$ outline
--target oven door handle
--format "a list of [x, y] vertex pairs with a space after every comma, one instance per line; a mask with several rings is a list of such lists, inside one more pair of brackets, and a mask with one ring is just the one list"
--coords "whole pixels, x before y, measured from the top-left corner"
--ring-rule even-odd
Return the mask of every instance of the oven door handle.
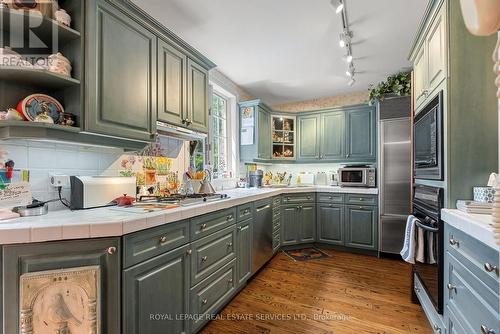
[[439, 228], [435, 228], [424, 225], [421, 223], [417, 221], [414, 223], [419, 227], [425, 230], [425, 231], [436, 232], [434, 233], [439, 232]]

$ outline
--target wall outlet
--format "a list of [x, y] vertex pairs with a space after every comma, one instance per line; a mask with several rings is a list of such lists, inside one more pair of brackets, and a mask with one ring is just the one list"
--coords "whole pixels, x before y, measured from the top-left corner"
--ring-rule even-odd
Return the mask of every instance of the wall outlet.
[[49, 184], [54, 187], [69, 187], [70, 185], [70, 179], [68, 175], [58, 174], [49, 174]]

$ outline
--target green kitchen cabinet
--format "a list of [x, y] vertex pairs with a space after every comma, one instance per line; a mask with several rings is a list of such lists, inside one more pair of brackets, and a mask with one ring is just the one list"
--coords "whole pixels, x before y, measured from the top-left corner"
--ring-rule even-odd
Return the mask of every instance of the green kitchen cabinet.
[[343, 160], [346, 154], [345, 151], [345, 113], [340, 111], [323, 113], [321, 116], [321, 139], [320, 158], [323, 160]]
[[252, 162], [255, 160], [271, 160], [271, 116], [270, 111], [271, 109], [260, 100], [252, 100], [239, 103], [240, 111], [240, 131], [241, 135], [240, 146], [240, 160], [244, 162]]
[[188, 58], [187, 69], [188, 100], [187, 107], [187, 118], [185, 124], [189, 129], [205, 133], [208, 132], [208, 124], [209, 112], [208, 103], [209, 99], [208, 94], [208, 69], [195, 62]]
[[313, 115], [311, 116], [299, 116], [297, 119], [299, 140], [298, 141], [298, 152], [297, 156], [299, 160], [311, 160], [320, 158], [320, 120], [321, 120], [319, 115]]
[[336, 245], [344, 245], [344, 205], [340, 204], [335, 204], [319, 203], [317, 210], [317, 242]]
[[352, 161], [376, 161], [376, 114], [374, 108], [364, 108], [350, 110], [346, 112], [346, 159]]
[[132, 139], [143, 141], [151, 141], [156, 130], [157, 100], [157, 36], [131, 12], [127, 12], [113, 2], [106, 0], [90, 0], [86, 2], [85, 61], [85, 70], [86, 74], [85, 95], [84, 130], [102, 135]]
[[378, 209], [374, 206], [365, 206], [345, 205], [345, 216], [344, 221], [345, 227], [345, 246], [355, 248], [371, 250], [377, 250], [378, 244]]
[[[64, 300], [67, 298], [76, 300], [82, 298], [87, 307], [84, 309], [90, 313], [85, 315], [84, 320], [88, 316], [92, 317], [92, 301], [79, 294], [80, 290], [83, 294], [93, 285], [99, 292], [98, 299], [100, 303], [95, 315], [99, 320], [99, 328], [94, 329], [96, 333], [118, 334], [122, 333], [120, 324], [121, 304], [120, 288], [121, 284], [120, 276], [121, 270], [121, 244], [119, 238], [102, 238], [90, 240], [75, 240], [2, 246], [1, 268], [3, 315], [3, 321], [0, 332], [12, 334], [19, 333], [20, 306], [20, 295], [21, 281], [39, 273], [44, 276], [46, 286], [41, 290], [48, 289], [55, 293], [64, 293]], [[56, 332], [59, 307], [56, 305], [53, 310], [54, 319], [50, 317], [46, 320], [48, 329], [52, 333]], [[31, 306], [36, 307], [42, 305], [50, 309], [45, 303], [43, 293], [37, 296], [34, 292]], [[93, 278], [79, 276], [84, 269], [97, 271], [91, 275], [97, 275], [97, 284], [92, 284]], [[48, 279], [71, 284], [71, 292], [66, 296], [60, 283], [51, 284]], [[24, 323], [32, 323], [31, 315], [37, 314], [36, 308], [31, 313], [29, 309], [24, 309]], [[63, 298], [55, 294], [52, 302], [57, 302], [57, 297]], [[27, 280], [24, 288], [30, 285]]]
[[258, 110], [258, 152], [257, 157], [260, 159], [271, 159], [271, 129], [270, 131], [271, 125], [271, 117], [269, 113], [264, 109], [259, 107]]
[[[188, 302], [189, 298], [190, 246], [186, 245], [165, 253], [127, 269], [123, 273], [123, 334], [157, 334], [170, 333], [174, 334], [189, 333], [189, 321], [181, 317], [189, 313]], [[157, 316], [160, 318], [150, 318]]]
[[185, 53], [169, 43], [159, 40], [158, 45], [158, 120], [164, 122], [180, 126], [185, 125], [185, 119], [188, 118], [187, 101], [187, 67], [188, 59]]
[[314, 242], [316, 235], [316, 205], [314, 204], [296, 205], [286, 205], [282, 207], [281, 245], [292, 245], [302, 243]]
[[236, 259], [236, 270], [238, 282], [238, 286], [240, 286], [246, 282], [251, 275], [252, 265], [252, 260], [251, 256], [252, 250], [252, 233], [253, 219], [248, 219], [237, 224], [236, 229]]

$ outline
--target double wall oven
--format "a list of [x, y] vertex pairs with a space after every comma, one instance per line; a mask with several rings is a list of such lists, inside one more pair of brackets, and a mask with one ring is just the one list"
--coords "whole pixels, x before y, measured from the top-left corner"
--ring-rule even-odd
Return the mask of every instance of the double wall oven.
[[[416, 228], [422, 230], [423, 242], [423, 252], [424, 262], [415, 261], [413, 267], [413, 271], [420, 281], [436, 310], [439, 314], [443, 314], [443, 292], [444, 270], [444, 224], [441, 218], [440, 213], [443, 206], [443, 188], [420, 185], [414, 185], [413, 208], [413, 215], [419, 219], [416, 223]], [[422, 240], [417, 241], [422, 242]]]

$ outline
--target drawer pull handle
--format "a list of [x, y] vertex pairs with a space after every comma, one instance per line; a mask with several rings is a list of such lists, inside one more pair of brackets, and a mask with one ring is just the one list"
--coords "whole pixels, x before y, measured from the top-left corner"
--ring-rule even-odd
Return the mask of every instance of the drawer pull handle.
[[453, 291], [455, 291], [456, 293], [457, 288], [456, 286], [450, 283], [448, 283], [447, 286], [448, 290]]
[[484, 334], [495, 334], [495, 331], [492, 329], [491, 329], [484, 325], [481, 325], [481, 333]]
[[307, 196], [307, 199], [310, 200], [312, 198], [309, 196]]
[[230, 242], [226, 244], [228, 245], [227, 246], [228, 248], [233, 246], [233, 244], [234, 243]]
[[441, 334], [441, 328], [436, 324], [434, 324], [433, 327], [435, 332], [439, 334]]
[[363, 198], [359, 198], [359, 201], [363, 201], [364, 199]]
[[237, 231], [240, 232], [242, 231], [242, 227], [240, 226], [241, 227], [237, 227]]
[[498, 271], [498, 267], [493, 265], [489, 263], [485, 263], [484, 265], [484, 269], [488, 272], [494, 272]]
[[334, 198], [331, 196], [329, 196], [330, 201], [332, 199]]
[[205, 223], [201, 225], [201, 229], [203, 230], [207, 228], [207, 223], [206, 225]]
[[186, 251], [187, 255], [191, 255], [192, 254], [192, 250], [190, 249]]
[[160, 244], [164, 245], [165, 244], [167, 243], [167, 238], [166, 236], [162, 236], [160, 239]]
[[420, 288], [416, 287], [414, 287], [414, 291], [417, 293], [419, 293], [421, 291]]
[[109, 255], [114, 255], [116, 253], [117, 249], [117, 248], [113, 246], [108, 248], [106, 249], [108, 250], [106, 250]]
[[208, 258], [207, 256], [203, 256], [201, 259], [202, 262], [206, 262]]
[[205, 305], [209, 302], [208, 301], [207, 299], [203, 299], [202, 302], [203, 305]]
[[451, 238], [449, 241], [450, 245], [459, 247], [459, 241], [455, 239]]
[[228, 215], [226, 218], [227, 221], [229, 221], [233, 219], [233, 216], [232, 215]]
[[232, 279], [228, 279], [228, 283], [231, 283], [229, 284], [233, 283], [233, 279], [231, 278]]

